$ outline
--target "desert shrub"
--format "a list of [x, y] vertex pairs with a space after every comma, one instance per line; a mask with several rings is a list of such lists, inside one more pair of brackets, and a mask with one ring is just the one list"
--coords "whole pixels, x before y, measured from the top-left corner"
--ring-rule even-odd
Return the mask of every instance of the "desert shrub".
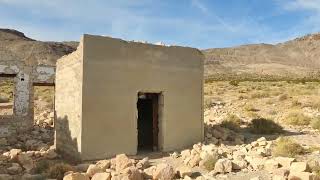
[[310, 106], [311, 108], [320, 110], [320, 100], [317, 100], [310, 102]]
[[279, 133], [283, 132], [283, 128], [279, 125], [273, 121], [268, 119], [262, 118], [257, 118], [252, 120], [248, 127], [250, 131], [251, 132], [255, 134], [272, 134]]
[[302, 106], [302, 103], [297, 100], [293, 100], [291, 104], [292, 107], [295, 107]]
[[204, 102], [204, 108], [207, 109], [213, 107], [214, 104], [211, 99], [205, 99]]
[[50, 163], [46, 160], [41, 160], [35, 163], [35, 167], [32, 171], [37, 174], [40, 174], [45, 172], [49, 169]]
[[266, 98], [270, 96], [271, 95], [267, 92], [263, 91], [257, 91], [259, 92], [255, 92], [251, 94], [251, 98], [253, 99], [257, 99]]
[[278, 99], [279, 101], [283, 101], [288, 99], [288, 95], [287, 94], [283, 94], [279, 96]]
[[10, 101], [9, 98], [2, 95], [0, 95], [0, 103], [8, 103]]
[[272, 99], [268, 99], [266, 102], [266, 104], [270, 105], [273, 104], [274, 104], [274, 100]]
[[48, 171], [48, 175], [50, 178], [63, 179], [64, 175], [66, 172], [74, 170], [73, 167], [68, 164], [62, 163], [58, 163], [60, 164], [56, 164], [50, 167]]
[[222, 121], [221, 126], [222, 127], [227, 128], [232, 130], [237, 131], [239, 130], [242, 123], [241, 119], [237, 116], [233, 114], [228, 114], [226, 118]]
[[206, 170], [210, 171], [214, 170], [215, 165], [218, 160], [218, 156], [216, 155], [210, 155], [205, 161], [203, 165], [204, 166]]
[[320, 165], [315, 165], [317, 166], [312, 166], [311, 169], [311, 171], [317, 175], [318, 176], [320, 176]]
[[315, 117], [317, 118], [314, 118], [311, 120], [311, 124], [312, 128], [320, 130], [320, 117]]
[[247, 104], [243, 107], [245, 111], [250, 111], [248, 112], [252, 111], [250, 112], [256, 112], [260, 110], [256, 108], [251, 104]]
[[270, 110], [267, 112], [271, 115], [275, 115], [279, 113], [275, 110]]
[[292, 112], [288, 114], [283, 121], [285, 121], [283, 122], [289, 125], [298, 126], [308, 125], [310, 124], [311, 118], [307, 116], [300, 112]]
[[239, 86], [239, 81], [233, 80], [228, 82], [230, 83], [229, 84], [232, 86]]
[[304, 148], [299, 144], [288, 138], [281, 137], [276, 141], [275, 145], [272, 150], [272, 155], [275, 156], [291, 157], [295, 157], [298, 155], [304, 154], [305, 152]]

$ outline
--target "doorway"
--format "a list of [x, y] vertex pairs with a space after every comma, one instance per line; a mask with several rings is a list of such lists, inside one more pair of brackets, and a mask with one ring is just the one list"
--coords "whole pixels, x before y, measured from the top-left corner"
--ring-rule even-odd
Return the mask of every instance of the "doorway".
[[138, 103], [137, 101], [138, 117], [137, 123], [138, 131], [138, 151], [157, 151], [159, 147], [158, 146], [158, 139], [159, 129], [158, 124], [159, 124], [158, 120], [159, 106], [159, 95], [161, 94], [155, 93], [138, 93]]

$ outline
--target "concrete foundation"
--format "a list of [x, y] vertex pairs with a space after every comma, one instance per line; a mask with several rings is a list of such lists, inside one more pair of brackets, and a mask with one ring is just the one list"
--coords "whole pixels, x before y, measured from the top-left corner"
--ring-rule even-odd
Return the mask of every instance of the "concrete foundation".
[[187, 147], [202, 140], [203, 136], [203, 115], [202, 111], [203, 95], [203, 62], [204, 58], [201, 52], [197, 49], [182, 47], [168, 47], [139, 43], [127, 42], [122, 40], [98, 36], [84, 35], [77, 50], [71, 54], [58, 59], [56, 73], [55, 109], [56, 113], [56, 139], [55, 144], [58, 151], [67, 157], [80, 160], [89, 160], [105, 158], [121, 153], [132, 155], [137, 154], [138, 138], [137, 120], [138, 114], [137, 109], [138, 93], [150, 93], [159, 94], [158, 115], [158, 150], [163, 151], [171, 151]]

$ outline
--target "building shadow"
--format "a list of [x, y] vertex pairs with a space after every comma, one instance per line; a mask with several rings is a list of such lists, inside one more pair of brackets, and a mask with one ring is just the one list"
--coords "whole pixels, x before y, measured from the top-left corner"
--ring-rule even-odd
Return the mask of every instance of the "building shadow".
[[73, 138], [71, 134], [68, 116], [64, 116], [63, 118], [55, 118], [55, 145], [57, 153], [60, 154], [63, 159], [70, 163], [77, 163], [81, 162], [80, 150], [77, 143], [77, 138]]

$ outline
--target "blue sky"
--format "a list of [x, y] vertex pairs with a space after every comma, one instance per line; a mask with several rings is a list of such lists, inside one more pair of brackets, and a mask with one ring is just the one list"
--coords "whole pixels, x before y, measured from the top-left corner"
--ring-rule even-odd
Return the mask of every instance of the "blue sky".
[[46, 41], [58, 41], [79, 40], [81, 35], [85, 33], [110, 36], [130, 40], [136, 40], [147, 41], [152, 43], [161, 41], [167, 44], [196, 47], [201, 49], [217, 47], [228, 47], [251, 43], [279, 43], [303, 35], [320, 31], [320, 0], [160, 0], [38, 0], [0, 0], [0, 28], [13, 28], [21, 31], [31, 38]]

